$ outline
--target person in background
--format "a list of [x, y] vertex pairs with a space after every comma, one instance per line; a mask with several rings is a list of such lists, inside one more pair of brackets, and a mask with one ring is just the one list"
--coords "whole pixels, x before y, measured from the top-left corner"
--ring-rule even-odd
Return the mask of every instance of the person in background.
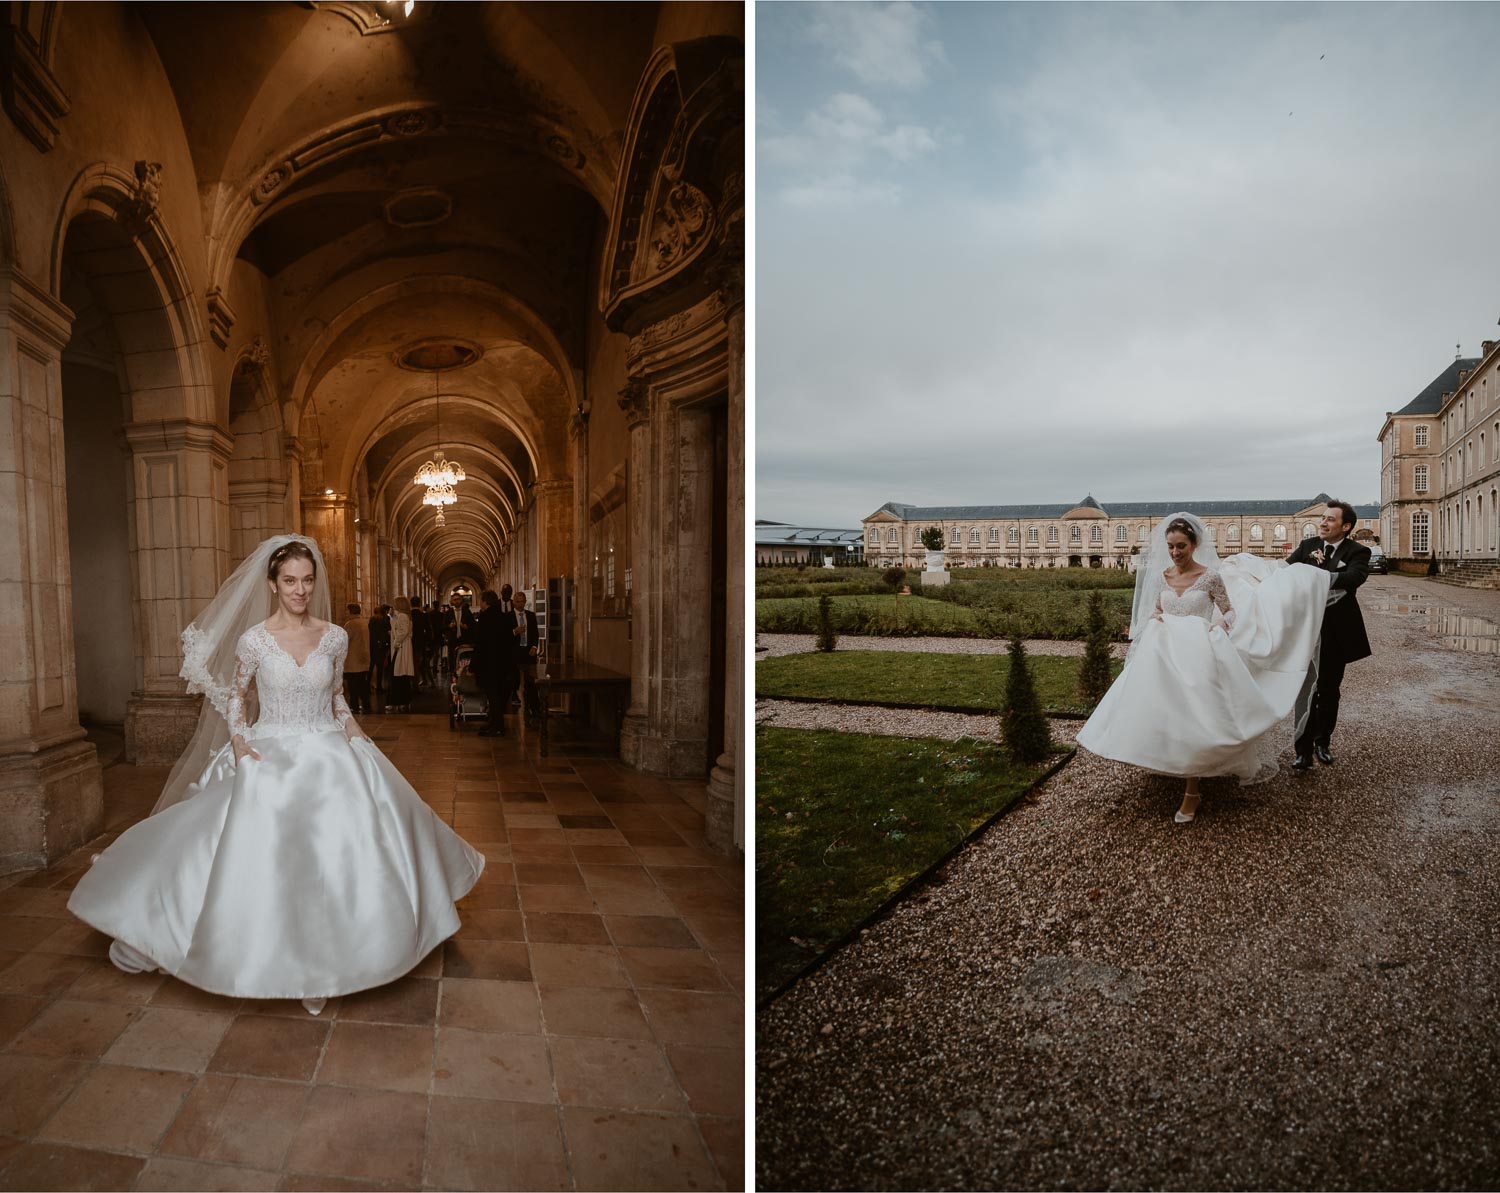
[[412, 681], [414, 673], [412, 635], [413, 630], [409, 597], [399, 595], [395, 600], [395, 609], [391, 616], [391, 648], [392, 652], [390, 710], [403, 713], [409, 711]]
[[[370, 619], [369, 639], [371, 664], [372, 712], [384, 712], [389, 703], [388, 683], [390, 663], [391, 629], [389, 617], [390, 605], [380, 604]], [[379, 710], [373, 706], [373, 696], [381, 697]]]
[[481, 736], [505, 736], [504, 719], [517, 678], [517, 670], [514, 639], [510, 633], [510, 619], [497, 594], [490, 589], [481, 593], [483, 608], [477, 620], [475, 636], [474, 670], [484, 688], [488, 703], [488, 723]]
[[[533, 673], [539, 653], [539, 628], [535, 613], [526, 608], [527, 599], [524, 590], [516, 590], [511, 597], [513, 610], [511, 632], [514, 637], [513, 647], [519, 682]], [[538, 698], [534, 685], [523, 682], [522, 687], [526, 715], [528, 719], [535, 718], [539, 711]]]
[[413, 602], [412, 612], [414, 656], [416, 675], [415, 687], [419, 690], [432, 684], [431, 660], [432, 648], [432, 634], [429, 616], [423, 602]]
[[357, 715], [370, 711], [370, 682], [369, 619], [363, 616], [361, 606], [355, 602], [346, 606], [348, 617], [342, 626], [350, 641], [343, 674], [347, 700], [353, 713]]

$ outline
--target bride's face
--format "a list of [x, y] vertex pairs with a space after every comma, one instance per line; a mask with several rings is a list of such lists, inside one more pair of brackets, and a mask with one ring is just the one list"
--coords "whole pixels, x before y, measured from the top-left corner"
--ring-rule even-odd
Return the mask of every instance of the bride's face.
[[315, 586], [315, 575], [312, 561], [300, 558], [290, 558], [282, 565], [272, 585], [282, 609], [290, 615], [299, 617], [305, 614]]
[[1188, 536], [1180, 531], [1169, 531], [1166, 539], [1168, 550], [1173, 563], [1180, 571], [1191, 565], [1194, 551], [1194, 544]]

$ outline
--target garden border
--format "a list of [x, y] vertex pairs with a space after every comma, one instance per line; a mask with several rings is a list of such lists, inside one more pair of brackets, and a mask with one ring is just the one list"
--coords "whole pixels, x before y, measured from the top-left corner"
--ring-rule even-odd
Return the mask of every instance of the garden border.
[[[924, 703], [915, 703], [874, 700], [846, 700], [841, 698], [767, 694], [756, 691], [755, 701], [768, 700], [859, 708], [864, 707], [909, 711], [926, 711], [966, 715], [999, 717], [1002, 709], [996, 708], [991, 709]], [[1085, 721], [1092, 715], [1092, 711], [1065, 710], [1045, 711], [1043, 715], [1049, 719], [1071, 721]]]
[[930, 865], [907, 881], [874, 910], [848, 929], [821, 953], [792, 975], [781, 982], [767, 995], [756, 1000], [756, 1013], [766, 1009], [799, 982], [813, 974], [878, 920], [886, 915], [919, 886], [927, 882], [935, 872], [1017, 806], [1022, 804], [1044, 783], [1052, 778], [1076, 756], [1078, 747], [1073, 744], [1064, 755], [1003, 807], [989, 817]]

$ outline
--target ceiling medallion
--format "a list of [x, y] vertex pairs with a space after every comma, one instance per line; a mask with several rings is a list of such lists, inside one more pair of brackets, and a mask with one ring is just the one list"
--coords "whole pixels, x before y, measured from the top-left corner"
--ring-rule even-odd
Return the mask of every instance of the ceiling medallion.
[[397, 351], [394, 357], [395, 363], [406, 370], [427, 372], [450, 371], [464, 367], [477, 361], [483, 354], [481, 346], [473, 342], [450, 337], [434, 337], [414, 342]]
[[425, 227], [441, 223], [452, 214], [452, 199], [446, 192], [433, 188], [414, 188], [397, 193], [385, 201], [383, 208], [386, 221], [394, 227], [402, 228]]

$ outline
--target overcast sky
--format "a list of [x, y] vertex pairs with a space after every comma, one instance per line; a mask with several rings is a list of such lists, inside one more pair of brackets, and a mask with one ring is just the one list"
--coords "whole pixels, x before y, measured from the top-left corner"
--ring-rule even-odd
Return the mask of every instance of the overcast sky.
[[1402, 407], [1455, 357], [1500, 336], [1500, 131], [1492, 56], [1500, 37], [1500, 4], [761, 4], [756, 5], [756, 517], [814, 525], [853, 526], [889, 499], [924, 505], [999, 503], [1226, 500], [1331, 494], [1360, 504], [1379, 501], [1377, 436], [1386, 411]]

